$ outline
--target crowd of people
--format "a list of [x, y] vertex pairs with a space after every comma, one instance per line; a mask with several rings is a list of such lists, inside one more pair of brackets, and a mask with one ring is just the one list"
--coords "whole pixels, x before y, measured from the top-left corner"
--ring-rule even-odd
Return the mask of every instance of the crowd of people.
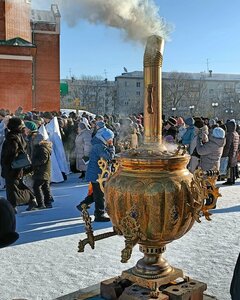
[[[4, 247], [14, 242], [19, 237], [15, 231], [16, 227], [14, 213], [17, 214], [17, 206], [21, 204], [28, 204], [27, 211], [39, 209], [52, 208], [53, 199], [50, 189], [50, 182], [60, 182], [66, 180], [70, 172], [79, 173], [79, 180], [89, 182], [88, 196], [76, 207], [82, 212], [84, 203], [88, 208], [93, 202], [95, 205], [94, 222], [107, 222], [111, 220], [105, 212], [104, 195], [97, 180], [101, 170], [98, 164], [100, 158], [110, 161], [114, 158], [115, 154], [126, 149], [137, 148], [144, 143], [144, 115], [140, 114], [122, 118], [116, 116], [102, 115], [93, 116], [84, 112], [80, 117], [73, 112], [68, 115], [60, 112], [23, 112], [21, 107], [13, 114], [4, 109], [0, 109], [0, 143], [1, 167], [0, 188], [6, 189], [6, 196], [8, 201], [0, 199], [1, 226], [0, 239], [0, 247]], [[200, 117], [190, 117], [172, 116], [166, 119], [163, 115], [162, 132], [164, 142], [168, 144], [179, 144], [185, 146], [191, 158], [187, 167], [192, 174], [199, 166], [204, 170], [215, 169], [219, 170], [219, 180], [225, 180], [223, 185], [233, 185], [239, 176], [238, 170], [239, 152], [239, 127], [234, 119], [225, 121]], [[239, 291], [239, 258], [234, 273], [231, 288], [232, 299], [238, 299]]]
[[[104, 210], [104, 197], [97, 180], [101, 172], [97, 161], [101, 158], [112, 160], [115, 154], [129, 148], [137, 148], [144, 143], [144, 114], [132, 115], [123, 118], [113, 115], [95, 115], [85, 112], [79, 117], [74, 111], [69, 114], [58, 112], [23, 112], [22, 108], [18, 108], [14, 114], [4, 109], [0, 109], [0, 138], [1, 166], [0, 188], [6, 188], [7, 199], [16, 211], [19, 204], [28, 204], [27, 210], [51, 208], [54, 201], [49, 187], [51, 182], [61, 182], [65, 180], [70, 172], [79, 173], [79, 179], [90, 183], [88, 196], [77, 208], [82, 211], [82, 204], [90, 205], [95, 202], [95, 221], [101, 222], [110, 220]], [[163, 115], [162, 133], [164, 142], [170, 144], [174, 143], [184, 145], [191, 156], [187, 167], [192, 174], [199, 166], [204, 170], [216, 169], [220, 171], [219, 179], [224, 180], [226, 185], [233, 185], [238, 177], [239, 143], [239, 128], [234, 119], [225, 121], [198, 117], [190, 117], [172, 116], [166, 119]], [[13, 166], [20, 153], [27, 153], [31, 162], [29, 166], [17, 168]]]

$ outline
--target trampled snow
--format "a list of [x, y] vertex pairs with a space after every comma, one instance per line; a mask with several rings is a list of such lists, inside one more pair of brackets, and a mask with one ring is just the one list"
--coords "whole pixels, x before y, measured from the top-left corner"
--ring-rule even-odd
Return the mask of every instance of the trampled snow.
[[[78, 240], [86, 237], [82, 218], [75, 206], [84, 198], [87, 192], [87, 184], [82, 184], [76, 175], [70, 175], [68, 181], [51, 186], [55, 201], [52, 209], [38, 211], [26, 212], [24, 206], [20, 207], [17, 216], [17, 230], [20, 235], [19, 240], [13, 245], [6, 248], [0, 249], [0, 300], [24, 299], [33, 300], [51, 300], [64, 295], [97, 283], [101, 281], [121, 274], [121, 271], [132, 267], [142, 255], [138, 250], [138, 246], [135, 247], [132, 257], [127, 264], [122, 264], [120, 260], [121, 250], [125, 247], [123, 238], [117, 236], [97, 242], [93, 251], [88, 244], [84, 253], [78, 253]], [[230, 300], [229, 289], [233, 271], [240, 248], [240, 181], [233, 186], [223, 186], [219, 183], [222, 196], [218, 201], [217, 208], [213, 212], [212, 221], [208, 222], [203, 217], [201, 224], [195, 223], [192, 229], [182, 238], [167, 245], [167, 250], [164, 255], [173, 266], [183, 269], [186, 275], [194, 279], [205, 282], [208, 286], [207, 293], [215, 296], [220, 300]], [[113, 230], [110, 223], [93, 223], [95, 234]], [[89, 212], [93, 214], [93, 207]], [[0, 195], [4, 196], [4, 191]]]

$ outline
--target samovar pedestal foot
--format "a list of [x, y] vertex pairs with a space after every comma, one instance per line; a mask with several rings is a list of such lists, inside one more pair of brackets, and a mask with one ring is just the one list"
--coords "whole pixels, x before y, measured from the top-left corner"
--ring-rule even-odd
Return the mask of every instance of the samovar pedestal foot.
[[[121, 277], [116, 278], [112, 279], [101, 282], [101, 296], [103, 299], [112, 300], [162, 300], [216, 300], [216, 297], [208, 296], [203, 294], [207, 287], [205, 283], [191, 279], [187, 277], [180, 282], [171, 282], [165, 285], [162, 285], [159, 289], [155, 291], [151, 288], [144, 287], [139, 285], [139, 283], [135, 283]], [[128, 271], [123, 272], [125, 275], [130, 273]]]
[[126, 279], [138, 285], [149, 289], [154, 290], [161, 286], [168, 284], [172, 282], [178, 278], [183, 278], [183, 273], [181, 269], [173, 268], [165, 274], [164, 273], [161, 277], [155, 276], [157, 277], [152, 276], [152, 278], [146, 278], [136, 275], [135, 271], [135, 267], [132, 268], [122, 272], [121, 279]]

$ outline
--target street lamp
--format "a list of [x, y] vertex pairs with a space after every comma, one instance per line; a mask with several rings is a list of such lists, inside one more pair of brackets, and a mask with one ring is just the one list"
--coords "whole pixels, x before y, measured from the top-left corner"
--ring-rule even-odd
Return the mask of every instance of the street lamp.
[[172, 109], [173, 115], [175, 113], [176, 109], [176, 107], [173, 107]]
[[190, 112], [191, 116], [192, 114], [192, 113], [195, 107], [196, 106], [193, 105], [189, 106]]
[[216, 117], [215, 113], [215, 109], [218, 107], [218, 103], [216, 102], [217, 103], [212, 103], [212, 106], [214, 110], [214, 119]]

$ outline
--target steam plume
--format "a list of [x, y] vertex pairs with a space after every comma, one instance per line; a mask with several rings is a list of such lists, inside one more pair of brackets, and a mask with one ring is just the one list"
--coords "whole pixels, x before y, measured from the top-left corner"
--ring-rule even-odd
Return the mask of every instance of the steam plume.
[[[159, 15], [159, 9], [152, 0], [67, 0], [54, 0], [58, 5], [63, 16], [70, 26], [74, 26], [80, 19], [84, 19], [94, 24], [102, 24], [122, 30], [126, 39], [135, 41], [146, 42], [147, 37], [154, 34], [159, 35], [166, 39], [171, 31], [171, 27]], [[34, 0], [33, 3], [35, 3], [40, 0]]]

